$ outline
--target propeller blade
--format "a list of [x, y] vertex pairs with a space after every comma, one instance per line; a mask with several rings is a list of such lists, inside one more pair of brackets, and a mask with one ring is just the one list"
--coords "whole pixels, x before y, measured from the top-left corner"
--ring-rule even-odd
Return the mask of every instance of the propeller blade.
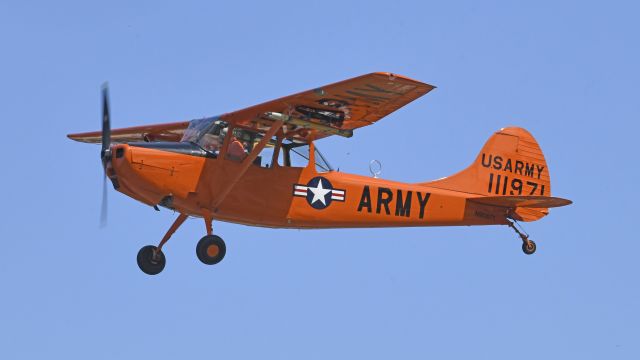
[[102, 201], [101, 205], [100, 226], [102, 228], [106, 227], [107, 223], [108, 209], [108, 190], [106, 172], [103, 177]]
[[102, 86], [102, 143], [101, 158], [105, 164], [111, 154], [109, 154], [111, 139], [110, 112], [109, 107], [109, 94], [108, 83], [105, 82]]
[[111, 144], [111, 127], [110, 120], [109, 97], [108, 83], [105, 82], [102, 86], [102, 141], [101, 158], [104, 172], [103, 179], [102, 199], [100, 221], [100, 227], [103, 228], [107, 225], [108, 201], [108, 192], [106, 168], [108, 163], [111, 159], [111, 152], [110, 148]]

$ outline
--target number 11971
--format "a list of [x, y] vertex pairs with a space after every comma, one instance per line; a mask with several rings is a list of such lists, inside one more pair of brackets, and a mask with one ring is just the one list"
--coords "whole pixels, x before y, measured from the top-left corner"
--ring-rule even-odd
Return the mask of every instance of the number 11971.
[[[529, 190], [527, 195], [539, 195], [544, 196], [545, 192], [545, 184], [541, 185], [535, 182], [529, 181], [524, 182], [524, 181], [518, 178], [509, 179], [509, 176], [503, 176], [499, 174], [495, 175], [491, 172], [489, 175], [488, 193], [493, 193], [497, 195], [522, 195], [527, 189]], [[535, 193], [540, 189], [538, 194]]]

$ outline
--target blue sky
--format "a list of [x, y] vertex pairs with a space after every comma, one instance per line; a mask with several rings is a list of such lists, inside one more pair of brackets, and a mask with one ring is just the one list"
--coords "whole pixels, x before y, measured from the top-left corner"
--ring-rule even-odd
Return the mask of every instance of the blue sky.
[[[60, 358], [103, 359], [144, 357], [311, 359], [344, 358], [388, 359], [461, 358], [592, 358], [631, 359], [640, 357], [640, 323], [636, 220], [639, 175], [636, 145], [640, 112], [638, 92], [640, 58], [638, 8], [634, 2], [447, 2], [437, 1], [343, 2], [326, 0], [301, 2], [94, 2], [0, 2], [0, 118], [3, 124], [0, 235], [0, 359]], [[424, 181], [452, 174], [472, 161], [486, 139], [502, 126], [517, 125], [530, 129], [546, 154], [555, 195], [572, 199], [575, 203], [525, 227], [539, 246], [535, 256], [522, 255], [516, 235], [507, 227], [327, 230], [317, 231], [273, 230], [215, 222], [213, 230], [227, 241], [227, 258], [214, 268], [201, 265], [195, 255], [195, 244], [205, 231], [200, 220], [188, 220], [165, 248], [168, 263], [163, 274], [152, 278], [140, 272], [134, 259], [140, 247], [157, 243], [176, 216], [167, 210], [159, 213], [112, 190], [108, 228], [98, 228], [102, 177], [98, 147], [72, 142], [65, 134], [99, 129], [99, 85], [110, 81], [113, 127], [184, 120], [221, 113], [373, 71], [392, 71], [433, 84], [439, 88], [371, 127], [358, 130], [352, 139], [326, 139], [317, 143], [333, 165], [344, 171], [367, 174], [370, 159], [382, 161], [384, 178], [405, 181]]]

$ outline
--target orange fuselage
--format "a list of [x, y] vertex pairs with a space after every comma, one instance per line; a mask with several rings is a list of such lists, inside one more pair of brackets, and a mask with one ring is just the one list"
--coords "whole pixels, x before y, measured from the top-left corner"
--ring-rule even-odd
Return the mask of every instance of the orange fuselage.
[[[418, 184], [403, 183], [333, 171], [318, 173], [314, 166], [300, 167], [286, 167], [277, 165], [267, 168], [251, 164], [242, 177], [232, 186], [234, 175], [240, 171], [242, 164], [234, 161], [190, 155], [124, 144], [120, 144], [113, 147], [114, 156], [108, 168], [108, 173], [119, 191], [150, 206], [160, 204], [191, 216], [201, 216], [208, 212], [215, 220], [269, 227], [302, 228], [332, 228], [357, 227], [473, 225], [506, 224], [506, 214], [503, 208], [470, 203], [466, 200], [477, 195]], [[222, 189], [232, 187], [223, 201], [218, 202]]]

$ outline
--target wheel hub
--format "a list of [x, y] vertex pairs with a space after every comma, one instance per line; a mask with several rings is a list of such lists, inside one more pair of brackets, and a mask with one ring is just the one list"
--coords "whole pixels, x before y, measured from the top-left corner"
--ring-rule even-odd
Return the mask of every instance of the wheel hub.
[[216, 257], [219, 254], [220, 250], [218, 246], [214, 244], [208, 246], [206, 251], [208, 256], [212, 257]]

